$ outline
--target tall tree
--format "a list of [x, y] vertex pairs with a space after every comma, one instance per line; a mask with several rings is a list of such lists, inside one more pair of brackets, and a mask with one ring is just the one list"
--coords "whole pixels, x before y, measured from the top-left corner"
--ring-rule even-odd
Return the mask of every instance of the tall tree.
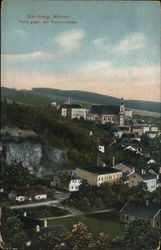
[[146, 222], [142, 220], [136, 220], [127, 225], [127, 226], [123, 234], [117, 240], [113, 242], [113, 248], [117, 250], [152, 250], [157, 248], [159, 244], [159, 230], [152, 228], [148, 221]]

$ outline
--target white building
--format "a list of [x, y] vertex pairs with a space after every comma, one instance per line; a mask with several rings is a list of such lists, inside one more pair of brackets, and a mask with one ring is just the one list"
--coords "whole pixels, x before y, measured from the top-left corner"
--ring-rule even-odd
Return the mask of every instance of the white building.
[[157, 126], [153, 125], [152, 124], [150, 130], [154, 132], [158, 132], [159, 130]]
[[60, 108], [61, 116], [66, 117], [68, 117], [72, 119], [76, 118], [79, 119], [82, 117], [83, 118], [86, 120], [87, 116], [87, 109], [82, 107], [82, 105], [78, 104], [63, 104]]
[[149, 138], [152, 139], [156, 138], [158, 136], [158, 132], [154, 131], [150, 131], [146, 133]]
[[125, 117], [128, 117], [132, 118], [132, 110], [125, 108]]
[[148, 125], [144, 125], [143, 124], [142, 129], [143, 134], [150, 131], [150, 126]]
[[50, 105], [53, 107], [56, 107], [57, 106], [57, 102], [56, 101], [52, 101], [51, 103], [50, 101]]
[[142, 169], [140, 173], [136, 173], [136, 172], [130, 175], [128, 179], [128, 183], [129, 187], [135, 186], [142, 182], [146, 183], [147, 187], [147, 191], [152, 192], [156, 190], [157, 186], [157, 175], [152, 174], [148, 171], [144, 169]]
[[144, 180], [144, 184], [145, 182], [147, 186], [147, 190], [150, 192], [152, 192], [156, 190], [157, 186], [157, 180], [155, 176], [153, 178], [145, 179]]
[[99, 144], [98, 149], [99, 151], [103, 153], [105, 152], [105, 147], [100, 145]]
[[39, 186], [35, 186], [37, 187], [26, 187], [18, 188], [14, 190], [11, 191], [8, 196], [9, 196], [9, 199], [14, 200], [20, 202], [22, 202], [26, 200], [34, 200], [32, 199], [36, 200], [47, 199], [47, 195], [43, 187]]
[[71, 179], [71, 180], [69, 184], [69, 192], [72, 192], [79, 191], [79, 188], [82, 183], [82, 179]]

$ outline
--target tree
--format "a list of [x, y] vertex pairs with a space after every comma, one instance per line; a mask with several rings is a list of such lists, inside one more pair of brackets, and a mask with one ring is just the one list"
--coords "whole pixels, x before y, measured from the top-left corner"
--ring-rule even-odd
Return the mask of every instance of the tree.
[[79, 223], [73, 226], [73, 229], [71, 233], [67, 236], [66, 241], [68, 247], [67, 249], [77, 250], [88, 249], [94, 249], [95, 244], [94, 239], [92, 233], [90, 233], [87, 227], [84, 223], [80, 222]]
[[70, 181], [70, 177], [67, 172], [68, 171], [62, 171], [62, 172], [59, 178], [60, 178], [60, 187], [64, 189], [67, 189]]
[[28, 169], [23, 167], [21, 163], [12, 163], [12, 165], [7, 167], [5, 171], [5, 179], [6, 185], [11, 187], [16, 186], [20, 187], [25, 186], [28, 184], [30, 184], [32, 180], [32, 176], [28, 170]]
[[79, 205], [80, 209], [86, 211], [90, 209], [90, 200], [89, 202], [88, 198], [84, 197], [79, 201]]
[[35, 249], [41, 250], [45, 250], [43, 249], [50, 250], [54, 250], [52, 249], [59, 250], [63, 248], [61, 248], [62, 242], [62, 241], [61, 237], [57, 237], [56, 235], [51, 233], [52, 234], [48, 233], [50, 234], [44, 234], [44, 235], [37, 238], [33, 241], [32, 242], [30, 247], [28, 248], [31, 250], [37, 250]]
[[27, 236], [24, 230], [24, 226], [18, 218], [10, 211], [4, 208], [3, 207], [2, 214], [2, 222], [1, 231], [3, 240], [7, 248], [11, 249], [15, 248], [22, 249], [24, 245], [27, 241]]
[[98, 236], [97, 240], [96, 241], [96, 249], [101, 250], [106, 250], [110, 249], [110, 240], [108, 235], [103, 232], [101, 232]]
[[152, 228], [150, 224], [148, 222], [141, 220], [134, 220], [134, 221], [127, 225], [127, 226], [123, 234], [117, 239], [113, 243], [113, 247], [114, 249], [125, 250], [149, 250], [156, 249], [159, 243], [159, 230]]

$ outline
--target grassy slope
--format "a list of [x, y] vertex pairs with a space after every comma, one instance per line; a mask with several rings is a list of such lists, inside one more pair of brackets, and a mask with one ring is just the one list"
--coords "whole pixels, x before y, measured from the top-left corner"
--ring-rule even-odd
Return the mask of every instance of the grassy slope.
[[120, 222], [120, 216], [118, 212], [109, 212], [111, 213], [93, 214], [95, 215], [82, 216], [67, 218], [53, 220], [49, 220], [48, 223], [49, 225], [60, 224], [64, 224], [65, 227], [69, 230], [71, 230], [74, 224], [75, 224], [81, 221], [82, 222], [84, 222], [88, 227], [91, 232], [96, 235], [101, 232], [104, 232], [108, 234], [112, 238], [118, 235], [123, 231], [125, 225]]

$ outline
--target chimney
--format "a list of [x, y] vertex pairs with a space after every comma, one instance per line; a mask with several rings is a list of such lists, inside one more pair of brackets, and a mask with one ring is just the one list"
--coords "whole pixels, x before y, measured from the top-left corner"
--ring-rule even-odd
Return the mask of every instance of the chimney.
[[45, 218], [44, 223], [44, 228], [47, 228], [47, 220]]
[[40, 226], [38, 225], [36, 225], [36, 232], [40, 232]]
[[115, 156], [113, 156], [112, 161], [112, 165], [115, 166]]
[[27, 212], [25, 211], [23, 216], [26, 217], [27, 216]]

